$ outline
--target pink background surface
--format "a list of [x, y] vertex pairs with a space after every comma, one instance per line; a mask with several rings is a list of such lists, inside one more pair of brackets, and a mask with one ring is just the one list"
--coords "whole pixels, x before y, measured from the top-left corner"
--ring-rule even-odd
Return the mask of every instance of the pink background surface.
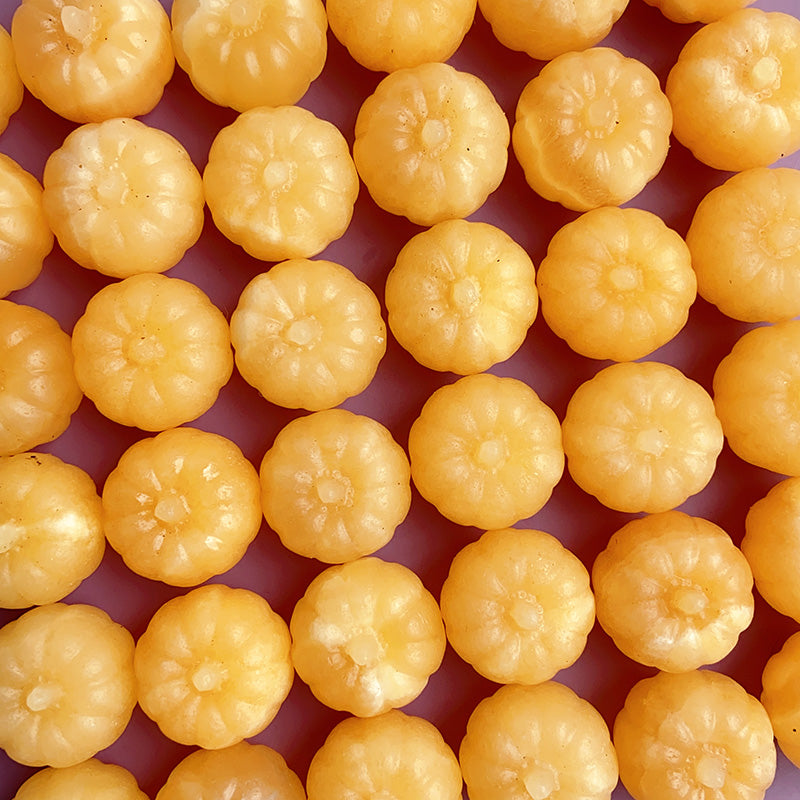
[[[409, 427], [431, 391], [457, 377], [423, 369], [390, 338], [388, 351], [371, 386], [343, 407], [376, 417], [406, 446]], [[540, 314], [519, 352], [491, 372], [525, 379], [562, 419], [572, 391], [606, 364], [577, 356], [550, 331]], [[363, 186], [348, 233], [319, 255], [348, 266], [382, 298], [385, 278], [402, 244], [420, 229], [377, 208]], [[481, 532], [449, 523], [415, 492], [409, 516], [378, 555], [411, 566], [437, 598], [452, 556]], [[258, 591], [288, 621], [295, 603], [324, 564], [286, 552], [265, 524], [241, 563], [215, 581]], [[533, 195], [512, 153], [504, 183], [472, 218], [497, 224], [523, 245], [538, 265], [555, 230], [577, 215]], [[533, 518], [518, 524], [554, 533], [589, 566], [610, 535], [631, 517], [607, 510], [575, 486], [566, 472], [547, 506]], [[184, 591], [134, 576], [109, 547], [102, 565], [66, 601], [97, 604], [138, 637], [160, 604]], [[256, 466], [282, 426], [300, 413], [269, 405], [235, 373], [212, 409], [192, 425], [233, 438]], [[270, 265], [253, 259], [217, 232], [208, 214], [202, 239], [168, 275], [196, 282], [229, 317], [245, 284]], [[596, 624], [579, 662], [555, 676], [597, 706], [610, 726], [633, 682], [654, 672], [625, 658]], [[498, 688], [478, 675], [450, 649], [423, 694], [404, 710], [433, 720], [456, 751], [475, 703]], [[716, 522], [740, 542], [747, 508], [782, 477], [744, 464], [725, 447], [710, 485], [680, 508]], [[700, 198], [729, 175], [699, 165], [683, 147], [674, 142], [663, 170], [630, 205], [659, 213], [671, 227], [684, 235]], [[698, 298], [685, 330], [649, 358], [673, 364], [710, 390], [714, 367], [748, 326], [725, 318], [713, 307]], [[212, 105], [197, 94], [178, 67], [161, 104], [142, 120], [175, 134], [202, 171], [213, 136], [236, 117], [233, 111]], [[120, 426], [101, 417], [91, 402], [85, 399], [66, 433], [42, 449], [87, 469], [100, 488], [126, 447], [148, 434]], [[311, 757], [342, 714], [322, 707], [298, 678], [286, 702], [270, 726], [253, 740], [277, 748], [303, 780]], [[541, 63], [499, 46], [480, 14], [451, 64], [477, 74], [488, 84], [511, 121], [520, 90], [541, 69]], [[361, 68], [330, 34], [327, 67], [299, 104], [338, 125], [351, 144], [357, 108], [382, 76]], [[75, 265], [56, 245], [36, 283], [8, 298], [50, 312], [69, 333], [88, 301], [109, 279]], [[695, 27], [672, 24], [641, 0], [633, 0], [605, 43], [647, 63], [662, 80]], [[138, 708], [122, 738], [99, 757], [132, 769], [144, 791], [154, 797], [172, 768], [190, 749], [168, 741]], [[0, 140], [0, 149], [41, 179], [44, 163], [73, 127], [28, 94]], [[760, 694], [760, 674], [767, 659], [798, 626], [757, 599], [755, 620], [731, 655], [714, 667], [738, 679], [750, 693]], [[767, 793], [768, 800], [800, 799], [800, 771], [779, 754], [778, 778]], [[11, 797], [33, 770], [12, 762], [0, 751], [0, 797]], [[797, 0], [760, 0], [755, 7], [798, 14]], [[9, 29], [16, 1], [1, 0], [0, 23]], [[0, 625], [14, 619], [21, 612], [0, 610]], [[800, 168], [797, 153], [780, 163]], [[629, 797], [620, 783], [613, 800]]]

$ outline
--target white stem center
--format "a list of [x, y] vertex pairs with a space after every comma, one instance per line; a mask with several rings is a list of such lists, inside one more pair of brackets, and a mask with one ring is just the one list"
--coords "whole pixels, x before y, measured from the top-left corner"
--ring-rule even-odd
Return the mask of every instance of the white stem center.
[[724, 759], [720, 756], [712, 754], [705, 754], [696, 762], [696, 772], [697, 780], [704, 786], [710, 789], [719, 790], [724, 786], [727, 775], [727, 769]]
[[71, 5], [65, 5], [61, 11], [61, 24], [66, 35], [83, 45], [90, 44], [93, 25], [92, 16], [90, 12], [81, 8]]
[[617, 291], [629, 291], [635, 289], [639, 282], [638, 270], [628, 265], [618, 265], [611, 270], [609, 277], [612, 284]]
[[299, 346], [305, 346], [310, 344], [318, 339], [320, 334], [320, 324], [314, 319], [310, 317], [293, 321], [288, 327], [286, 331], [286, 339], [292, 344]]
[[750, 72], [750, 79], [752, 87], [757, 91], [762, 91], [770, 88], [777, 82], [780, 72], [780, 67], [778, 62], [773, 56], [764, 56], [755, 63]]
[[482, 467], [490, 469], [498, 466], [504, 461], [506, 454], [505, 444], [500, 439], [489, 439], [480, 443], [477, 452], [477, 461]]
[[317, 482], [316, 487], [318, 497], [323, 504], [338, 504], [343, 502], [347, 495], [347, 488], [343, 481], [331, 476], [324, 476]]
[[515, 598], [512, 602], [510, 609], [510, 616], [521, 629], [530, 631], [534, 630], [540, 626], [543, 618], [543, 610], [541, 606], [535, 599]]
[[427, 119], [422, 127], [421, 136], [423, 144], [428, 148], [434, 148], [444, 143], [447, 137], [447, 130], [445, 125], [442, 121], [435, 119]]
[[290, 180], [291, 174], [291, 169], [290, 164], [282, 160], [276, 160], [268, 162], [263, 171], [263, 181], [266, 188], [271, 191], [282, 188]]
[[378, 661], [382, 654], [382, 647], [377, 637], [373, 631], [366, 630], [359, 633], [354, 636], [347, 642], [345, 650], [347, 654], [353, 662], [359, 666], [372, 666]]
[[554, 791], [558, 789], [558, 781], [553, 769], [547, 766], [537, 764], [533, 764], [525, 773], [522, 778], [526, 791], [532, 800], [546, 800]]
[[252, 2], [252, 0], [234, 0], [229, 7], [228, 14], [232, 25], [236, 27], [250, 27], [257, 22], [259, 15], [259, 11], [258, 4]]
[[191, 682], [197, 691], [204, 693], [218, 690], [221, 686], [225, 677], [225, 671], [221, 664], [214, 662], [205, 662], [197, 667], [193, 672], [191, 676]]
[[637, 435], [635, 442], [637, 451], [655, 456], [660, 456], [666, 448], [666, 437], [660, 430], [653, 428], [641, 430]]
[[190, 512], [184, 496], [175, 494], [161, 498], [157, 503], [154, 509], [154, 516], [161, 521], [170, 524], [176, 524], [182, 521], [188, 517]]
[[676, 587], [673, 593], [672, 604], [680, 613], [689, 616], [700, 614], [708, 607], [708, 599], [703, 591], [697, 588], [686, 586]]
[[40, 712], [48, 709], [57, 704], [62, 694], [62, 690], [57, 684], [47, 683], [34, 687], [28, 694], [25, 701], [28, 709], [34, 712]]
[[455, 307], [460, 311], [465, 314], [471, 313], [479, 302], [480, 296], [480, 292], [474, 281], [468, 277], [464, 277], [455, 282], [452, 287], [452, 297]]

